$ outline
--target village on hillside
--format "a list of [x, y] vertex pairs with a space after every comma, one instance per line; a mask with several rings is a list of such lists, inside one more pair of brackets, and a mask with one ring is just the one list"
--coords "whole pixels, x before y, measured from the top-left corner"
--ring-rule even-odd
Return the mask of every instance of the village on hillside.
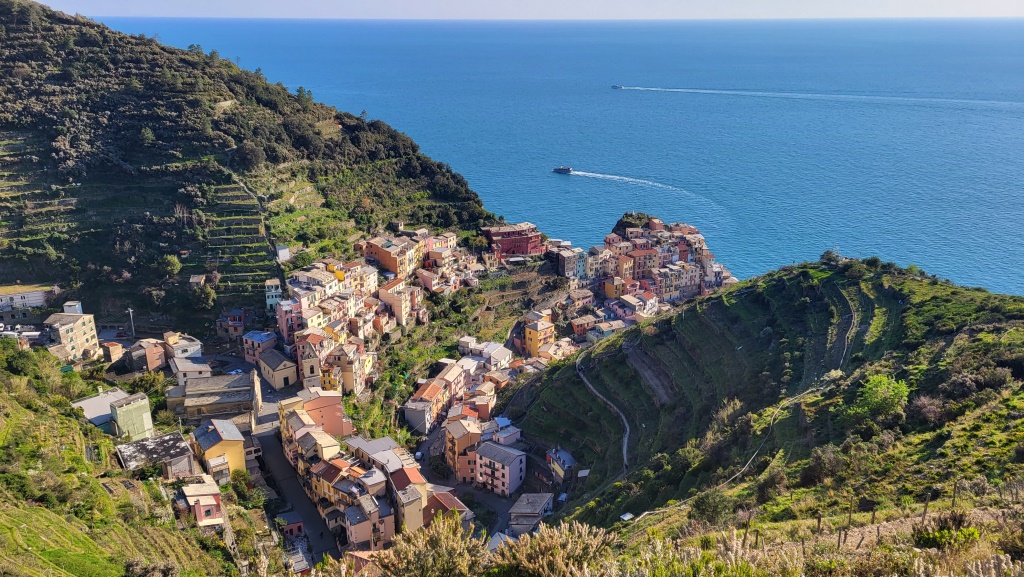
[[[115, 381], [154, 373], [167, 379], [161, 390], [133, 393], [114, 385], [72, 402], [83, 418], [115, 439], [117, 464], [138, 477], [160, 479], [169, 493], [181, 526], [222, 533], [231, 531], [221, 488], [239, 481], [265, 496], [267, 540], [283, 550], [285, 567], [297, 574], [308, 572], [323, 554], [347, 555], [358, 565], [372, 562], [372, 553], [388, 547], [398, 533], [428, 526], [438, 514], [452, 514], [489, 532], [491, 547], [534, 530], [583, 484], [590, 470], [564, 447], [539, 442], [501, 413], [500, 400], [518, 384], [585, 347], [692, 298], [737, 282], [715, 258], [696, 227], [654, 219], [606, 236], [602, 245], [583, 250], [566, 241], [546, 238], [531, 222], [483, 227], [489, 248], [481, 253], [459, 246], [457, 234], [395, 225], [390, 233], [361, 240], [354, 247], [362, 257], [348, 262], [325, 257], [265, 283], [264, 302], [225, 310], [212, 326], [217, 338], [205, 342], [177, 330], [137, 336], [134, 322], [99, 322], [76, 300], [63, 301], [61, 284], [0, 286], [1, 336], [15, 339], [20, 347], [45, 347], [71, 371], [101, 365]], [[352, 403], [372, 396], [382, 369], [380, 354], [412, 327], [432, 323], [430, 297], [477, 289], [483, 279], [497, 277], [542, 260], [562, 279], [557, 296], [522, 314], [503, 340], [487, 340], [472, 334], [458, 334], [450, 357], [436, 359], [429, 374], [407, 376], [416, 386], [410, 398], [397, 400], [410, 440], [368, 436], [348, 416]], [[187, 279], [190, 286], [200, 287], [210, 279], [199, 274]]]

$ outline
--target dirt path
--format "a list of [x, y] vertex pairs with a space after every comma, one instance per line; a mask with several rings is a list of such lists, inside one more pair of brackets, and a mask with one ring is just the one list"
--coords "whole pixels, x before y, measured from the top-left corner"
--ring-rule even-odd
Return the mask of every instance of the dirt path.
[[844, 366], [849, 349], [859, 324], [858, 311], [848, 297], [837, 284], [833, 283], [831, 288], [839, 294], [834, 305], [844, 304], [848, 312], [841, 317], [835, 328], [835, 337], [828, 350], [826, 358], [826, 368], [830, 370], [835, 369], [840, 369]]
[[664, 371], [653, 357], [645, 351], [638, 341], [624, 342], [622, 349], [626, 356], [628, 365], [641, 376], [642, 381], [648, 386], [643, 387], [653, 393], [655, 402], [658, 406], [662, 406], [672, 401], [676, 393], [674, 383], [670, 375]]
[[618, 407], [597, 391], [584, 374], [580, 364], [584, 354], [580, 354], [576, 360], [576, 370], [578, 374], [592, 394], [593, 394], [616, 412], [619, 416], [624, 426], [624, 434], [622, 442], [623, 469], [619, 476], [615, 480], [623, 477], [628, 469], [628, 444], [630, 432], [630, 426], [624, 413]]

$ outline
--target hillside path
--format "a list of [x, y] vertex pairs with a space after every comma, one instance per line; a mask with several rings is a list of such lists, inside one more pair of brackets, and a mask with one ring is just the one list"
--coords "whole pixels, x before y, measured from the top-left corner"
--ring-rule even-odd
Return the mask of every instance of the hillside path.
[[592, 385], [584, 374], [580, 364], [584, 354], [580, 354], [576, 360], [576, 371], [587, 387], [592, 393], [617, 413], [622, 421], [625, 431], [622, 442], [623, 466], [623, 470], [619, 477], [625, 474], [628, 469], [628, 444], [630, 432], [630, 427], [623, 411], [621, 410], [609, 400], [596, 390], [596, 388]]

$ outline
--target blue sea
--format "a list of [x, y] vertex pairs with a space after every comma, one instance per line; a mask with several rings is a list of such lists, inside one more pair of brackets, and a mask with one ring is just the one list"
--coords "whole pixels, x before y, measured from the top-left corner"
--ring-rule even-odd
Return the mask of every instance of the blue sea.
[[[639, 210], [700, 227], [718, 259], [742, 279], [795, 261], [812, 260], [831, 247], [851, 256], [876, 255], [969, 285], [1024, 295], [1024, 20], [537, 23], [130, 19], [104, 19], [117, 30], [152, 35], [181, 48], [197, 43], [287, 86], [310, 88], [315, 97], [348, 111], [382, 119], [414, 138], [425, 152], [463, 174], [492, 211], [511, 221], [531, 220], [550, 236], [584, 247], [599, 243], [624, 211]], [[550, 171], [557, 165], [571, 166], [581, 173], [561, 176]]]

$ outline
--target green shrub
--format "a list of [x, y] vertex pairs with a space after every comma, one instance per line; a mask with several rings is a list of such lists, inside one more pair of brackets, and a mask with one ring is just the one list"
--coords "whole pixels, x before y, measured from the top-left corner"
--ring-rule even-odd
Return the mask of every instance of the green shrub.
[[834, 443], [812, 448], [810, 460], [808, 464], [801, 473], [801, 479], [804, 485], [817, 485], [828, 479], [841, 475], [847, 467], [848, 459]]
[[693, 500], [690, 513], [690, 517], [695, 520], [706, 522], [713, 525], [720, 525], [734, 510], [734, 503], [732, 499], [717, 489], [713, 489], [700, 494]]
[[911, 536], [915, 546], [921, 548], [930, 548], [944, 550], [961, 550], [976, 542], [980, 539], [980, 531], [973, 526], [967, 514], [954, 511], [940, 516], [933, 521], [915, 526]]
[[847, 417], [856, 423], [871, 422], [879, 424], [894, 421], [902, 421], [904, 417], [904, 411], [909, 395], [909, 387], [904, 380], [896, 380], [892, 376], [884, 374], [870, 376], [858, 389], [855, 403], [846, 409]]

